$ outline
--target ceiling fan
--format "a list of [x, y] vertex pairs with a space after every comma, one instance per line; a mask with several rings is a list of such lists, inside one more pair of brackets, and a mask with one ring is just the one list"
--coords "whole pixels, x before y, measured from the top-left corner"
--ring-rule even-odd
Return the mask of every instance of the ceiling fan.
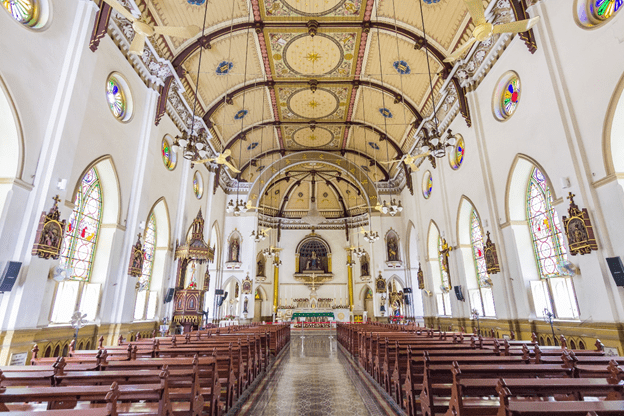
[[368, 208], [373, 209], [378, 211], [381, 212], [383, 211], [383, 206], [380, 202], [376, 202], [378, 203], [374, 206], [369, 206], [365, 208]]
[[218, 154], [216, 158], [210, 158], [199, 160], [192, 163], [196, 164], [200, 164], [208, 162], [214, 162], [220, 165], [224, 165], [229, 168], [232, 172], [239, 173], [241, 172], [233, 165], [226, 159], [231, 156], [231, 149], [227, 149], [222, 153]]
[[402, 162], [409, 166], [414, 172], [418, 171], [419, 169], [415, 164], [414, 162], [419, 159], [425, 157], [426, 157], [431, 153], [427, 152], [414, 156], [413, 156], [409, 154], [404, 155], [401, 159], [388, 161], [386, 162], [380, 162], [378, 163], [385, 164], [393, 164], [397, 162]]
[[132, 14], [132, 13], [116, 0], [103, 0], [123, 16], [130, 21], [135, 32], [134, 38], [131, 43], [129, 53], [139, 55], [143, 53], [146, 37], [158, 34], [183, 38], [191, 38], [200, 33], [200, 28], [194, 25], [183, 27], [154, 26], [147, 23], [145, 16], [137, 19]]
[[526, 19], [509, 23], [493, 25], [485, 20], [485, 11], [482, 0], [464, 0], [470, 14], [475, 25], [473, 32], [473, 36], [463, 45], [457, 50], [444, 60], [444, 62], [453, 62], [458, 59], [477, 41], [481, 42], [487, 40], [494, 34], [509, 33], [517, 33], [524, 32], [530, 29], [540, 20], [539, 15], [531, 19]]

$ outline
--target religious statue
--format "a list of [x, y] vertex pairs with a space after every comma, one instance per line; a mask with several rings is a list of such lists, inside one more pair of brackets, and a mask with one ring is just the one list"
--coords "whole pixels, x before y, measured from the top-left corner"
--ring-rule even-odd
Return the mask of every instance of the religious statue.
[[195, 262], [191, 262], [191, 271], [190, 278], [186, 280], [189, 282], [187, 286], [187, 289], [195, 289], [196, 287], [196, 279], [195, 275], [196, 271], [196, 266]]
[[315, 251], [313, 251], [312, 254], [311, 258], [309, 259], [307, 263], [306, 270], [318, 270], [320, 269], [319, 264], [319, 260]]
[[568, 198], [570, 201], [570, 206], [568, 210], [569, 217], [565, 216], [563, 218], [564, 228], [568, 241], [571, 255], [581, 254], [582, 255], [591, 253], [591, 251], [599, 249], [597, 243], [587, 209], [585, 208], [581, 209], [575, 204], [573, 199], [575, 195], [570, 192]]
[[235, 289], [235, 291], [234, 298], [238, 298], [239, 296], [239, 290], [240, 290], [238, 282], [236, 282]]
[[245, 297], [243, 305], [243, 313], [247, 314], [248, 312], [248, 301], [247, 297]]
[[239, 239], [234, 238], [231, 243], [230, 246], [230, 251], [229, 262], [236, 262], [236, 263], [240, 262], [240, 256], [239, 258], [240, 250], [240, 246], [238, 240]]
[[58, 203], [60, 200], [57, 194], [53, 199], [55, 201], [49, 213], [42, 212], [39, 225], [35, 239], [36, 242], [32, 250], [32, 254], [45, 259], [58, 259], [61, 251], [62, 239], [65, 230], [66, 220], [60, 221], [60, 213], [58, 209]]
[[418, 287], [421, 290], [425, 289], [424, 274], [420, 262], [419, 264], [419, 268], [417, 273]]
[[500, 267], [495, 243], [492, 242], [490, 238], [490, 233], [488, 230], [487, 235], [487, 239], [484, 248], [484, 257], [486, 262], [487, 272], [489, 275], [499, 273], [500, 271]]
[[387, 245], [388, 257], [388, 261], [399, 261], [398, 244], [396, 236], [392, 236], [388, 238]]
[[361, 262], [361, 275], [362, 277], [366, 276], [370, 276], [370, 273], [368, 256], [363, 256]]
[[264, 277], [265, 275], [265, 263], [261, 257], [257, 262], [257, 267], [256, 276], [260, 276]]
[[208, 290], [210, 286], [210, 274], [208, 269], [206, 269], [206, 272], [204, 278], [204, 282], [203, 289]]
[[447, 273], [449, 281], [449, 289], [452, 285], [451, 284], [450, 270], [449, 263], [448, 259], [449, 255], [453, 248], [448, 245], [446, 240], [443, 237], [441, 247], [439, 253], [441, 260], [441, 265], [443, 270]]
[[144, 254], [141, 241], [141, 234], [138, 234], [138, 239], [135, 245], [132, 247], [131, 251], [130, 265], [129, 263], [128, 275], [134, 277], [141, 277], [142, 273]]

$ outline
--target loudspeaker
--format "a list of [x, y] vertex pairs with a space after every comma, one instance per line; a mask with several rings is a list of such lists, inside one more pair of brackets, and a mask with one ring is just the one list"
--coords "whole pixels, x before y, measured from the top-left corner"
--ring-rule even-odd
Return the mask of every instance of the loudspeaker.
[[408, 287], [407, 287], [403, 289], [403, 292], [406, 294], [411, 294], [412, 292], [412, 288]]
[[224, 290], [222, 289], [216, 289], [215, 291], [215, 295], [218, 296], [218, 295], [222, 295], [224, 294]]
[[175, 290], [174, 288], [169, 288], [165, 296], [164, 301], [165, 304], [171, 302], [173, 299], [174, 294]]
[[406, 305], [410, 305], [410, 300], [408, 295], [404, 295], [404, 304]]
[[454, 290], [457, 298], [457, 300], [462, 301], [466, 301], [462, 292], [462, 288], [459, 284], [458, 286], [454, 286]]
[[218, 301], [218, 305], [219, 307], [222, 306], [223, 303], [227, 297], [228, 293], [229, 292], [225, 292], [224, 295], [220, 296]]
[[613, 278], [617, 286], [624, 286], [624, 266], [620, 257], [612, 257], [610, 258], [606, 258], [607, 263], [610, 270]]
[[6, 265], [4, 270], [0, 278], [0, 292], [10, 292], [12, 289], [17, 279], [22, 263], [9, 261]]

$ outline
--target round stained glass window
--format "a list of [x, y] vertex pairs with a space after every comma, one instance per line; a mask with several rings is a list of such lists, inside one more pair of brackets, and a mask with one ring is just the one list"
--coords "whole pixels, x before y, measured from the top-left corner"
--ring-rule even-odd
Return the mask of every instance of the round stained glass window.
[[170, 171], [174, 170], [177, 164], [177, 154], [173, 150], [171, 146], [172, 141], [169, 136], [165, 136], [162, 141], [161, 152], [162, 150], [162, 159], [165, 166]]
[[17, 22], [31, 28], [40, 28], [44, 26], [47, 20], [48, 12], [48, 5], [46, 0], [0, 0], [3, 6]]
[[493, 108], [496, 118], [501, 121], [506, 120], [514, 114], [516, 110], [521, 97], [521, 85], [519, 77], [514, 71], [510, 71], [502, 76], [494, 93]]
[[457, 141], [453, 149], [449, 154], [449, 161], [452, 169], [458, 169], [462, 164], [464, 159], [465, 149], [465, 143], [463, 137], [457, 134]]
[[429, 199], [430, 195], [431, 195], [433, 183], [432, 182], [432, 176], [430, 171], [426, 171], [424, 175], [423, 176], [422, 185], [422, 189], [423, 195], [425, 199]]
[[201, 199], [203, 195], [204, 189], [203, 183], [203, 179], [201, 175], [198, 171], [196, 171], [193, 178], [193, 191], [197, 199]]
[[121, 76], [117, 74], [111, 74], [108, 78], [106, 84], [106, 98], [109, 108], [114, 116], [119, 120], [125, 122], [130, 120], [132, 113], [132, 105], [127, 84]]
[[577, 0], [575, 8], [576, 10], [576, 17], [581, 25], [588, 28], [595, 27], [605, 22], [616, 15], [615, 14], [623, 8], [624, 4], [624, 0]]

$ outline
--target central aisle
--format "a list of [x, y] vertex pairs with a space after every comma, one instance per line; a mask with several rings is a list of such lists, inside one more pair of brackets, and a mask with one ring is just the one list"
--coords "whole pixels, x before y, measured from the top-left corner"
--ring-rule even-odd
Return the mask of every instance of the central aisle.
[[335, 331], [325, 331], [321, 333], [306, 333], [303, 340], [300, 332], [292, 332], [290, 348], [277, 364], [275, 371], [269, 378], [264, 390], [242, 414], [272, 416], [303, 415], [323, 416], [327, 415], [346, 416], [387, 415], [371, 397], [370, 392], [358, 376], [342, 351], [338, 349]]

